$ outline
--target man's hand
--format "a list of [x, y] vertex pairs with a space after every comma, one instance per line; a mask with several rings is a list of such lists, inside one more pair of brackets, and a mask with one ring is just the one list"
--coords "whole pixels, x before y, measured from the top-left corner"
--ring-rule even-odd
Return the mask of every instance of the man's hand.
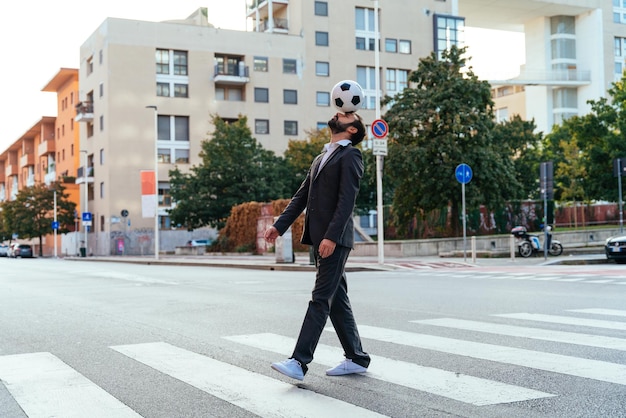
[[324, 258], [328, 257], [333, 254], [334, 251], [336, 246], [336, 243], [328, 239], [323, 239], [320, 244], [319, 249], [319, 253], [320, 257]]
[[274, 243], [279, 234], [278, 230], [273, 226], [270, 226], [265, 232], [264, 237], [266, 241], [270, 243]]

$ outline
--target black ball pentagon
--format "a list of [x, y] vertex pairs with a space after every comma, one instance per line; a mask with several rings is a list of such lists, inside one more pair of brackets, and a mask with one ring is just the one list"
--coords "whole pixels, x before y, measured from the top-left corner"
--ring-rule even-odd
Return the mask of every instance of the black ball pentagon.
[[342, 108], [344, 106], [344, 102], [341, 98], [337, 97], [336, 99], [335, 97], [335, 105], [340, 108]]
[[350, 90], [351, 86], [349, 83], [344, 83], [340, 85], [340, 89], [343, 91], [347, 91]]
[[359, 96], [355, 95], [356, 96], [353, 96], [351, 101], [353, 105], [357, 106], [361, 101]]

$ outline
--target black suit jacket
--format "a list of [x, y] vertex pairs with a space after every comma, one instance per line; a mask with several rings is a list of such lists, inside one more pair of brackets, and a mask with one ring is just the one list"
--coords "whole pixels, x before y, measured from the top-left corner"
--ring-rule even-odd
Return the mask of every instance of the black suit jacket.
[[301, 243], [318, 247], [323, 239], [328, 239], [342, 246], [352, 248], [354, 244], [354, 235], [353, 212], [364, 168], [361, 152], [356, 148], [349, 145], [339, 147], [328, 159], [318, 173], [318, 168], [324, 153], [317, 156], [314, 160], [305, 179], [291, 200], [289, 204], [274, 224], [280, 235], [284, 233], [300, 214], [306, 209], [304, 228]]

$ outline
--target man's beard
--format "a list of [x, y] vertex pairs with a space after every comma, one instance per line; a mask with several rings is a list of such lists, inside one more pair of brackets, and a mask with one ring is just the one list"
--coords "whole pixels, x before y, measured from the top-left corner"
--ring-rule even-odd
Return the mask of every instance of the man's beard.
[[349, 123], [343, 124], [338, 121], [338, 117], [336, 114], [333, 118], [328, 121], [328, 125], [332, 133], [332, 134], [336, 134], [341, 133], [347, 131], [347, 129], [353, 124]]

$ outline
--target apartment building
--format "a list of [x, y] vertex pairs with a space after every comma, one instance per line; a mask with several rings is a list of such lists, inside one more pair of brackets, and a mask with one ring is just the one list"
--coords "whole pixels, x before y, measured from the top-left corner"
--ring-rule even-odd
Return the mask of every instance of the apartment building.
[[184, 20], [152, 22], [107, 18], [80, 47], [79, 98], [75, 120], [80, 126], [80, 151], [85, 154], [80, 163], [88, 191], [87, 207], [94, 216], [87, 251], [96, 254], [115, 254], [123, 238], [125, 254], [149, 254], [154, 252], [155, 216], [143, 217], [141, 178], [144, 171], [158, 170], [158, 221], [161, 251], [171, 249], [172, 243], [162, 237], [177, 227], [170, 223], [167, 211], [172, 203], [169, 193], [168, 172], [175, 167], [184, 171], [199, 163], [200, 142], [208, 138], [213, 128], [210, 122], [211, 114], [230, 121], [246, 115], [253, 135], [267, 149], [282, 154], [290, 139], [305, 139], [307, 130], [326, 126], [326, 122], [336, 111], [330, 104], [330, 88], [341, 79], [356, 79], [366, 91], [366, 106], [360, 113], [368, 123], [375, 119], [376, 93], [375, 45], [380, 44], [380, 95], [392, 95], [406, 87], [409, 72], [417, 67], [420, 58], [462, 42], [464, 19], [457, 16], [457, 1], [423, 0], [411, 2], [386, 2], [379, 9], [379, 33], [375, 31], [375, 3], [368, 0], [320, 1], [265, 0], [249, 2], [248, 13], [251, 31], [222, 30], [210, 25], [206, 9], [201, 8]]
[[[525, 65], [521, 67], [518, 77], [503, 79], [492, 73], [488, 78], [492, 86], [523, 86], [523, 94], [503, 95], [495, 98], [496, 110], [501, 114], [513, 115], [517, 111], [509, 107], [523, 106], [526, 119], [534, 119], [539, 131], [550, 132], [553, 126], [574, 115], [583, 115], [591, 111], [587, 100], [595, 100], [606, 96], [611, 83], [620, 79], [625, 68], [626, 48], [626, 0], [530, 0], [521, 2], [517, 0], [500, 0], [489, 2], [478, 0], [459, 0], [459, 13], [465, 17], [467, 26], [523, 32], [525, 39]], [[523, 99], [521, 103], [511, 104], [513, 98]], [[494, 60], [498, 55], [498, 51], [494, 51]]]

